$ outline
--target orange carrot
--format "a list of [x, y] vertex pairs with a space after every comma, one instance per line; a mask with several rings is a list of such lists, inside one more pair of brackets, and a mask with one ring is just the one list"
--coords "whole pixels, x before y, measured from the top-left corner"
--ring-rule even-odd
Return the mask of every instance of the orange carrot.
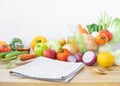
[[80, 23], [78, 26], [78, 31], [80, 34], [84, 33], [88, 34], [87, 30], [85, 28], [84, 29]]
[[19, 59], [23, 61], [28, 60], [36, 57], [36, 55], [34, 54], [20, 54], [22, 55], [18, 55], [17, 58], [21, 58]]

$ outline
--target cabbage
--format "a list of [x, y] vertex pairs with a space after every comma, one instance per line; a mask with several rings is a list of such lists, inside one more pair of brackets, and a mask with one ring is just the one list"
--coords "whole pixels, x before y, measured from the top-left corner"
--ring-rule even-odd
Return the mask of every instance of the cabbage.
[[110, 43], [106, 43], [106, 44], [99, 46], [98, 52], [100, 53], [101, 52], [106, 52], [104, 51], [111, 52], [112, 52], [112, 45]]
[[50, 40], [52, 41], [49, 41], [45, 44], [49, 47], [48, 48], [55, 50], [57, 53], [58, 51], [61, 47], [62, 47], [59, 41], [55, 40]]
[[112, 53], [114, 57], [114, 63], [115, 65], [119, 65], [120, 67], [120, 49], [118, 50], [112, 52]]
[[120, 41], [120, 34], [119, 36], [120, 32], [120, 18], [116, 17], [118, 18], [114, 18], [111, 23], [109, 28], [107, 29], [112, 33], [113, 37], [112, 40], [110, 42], [111, 44], [115, 43], [119, 43]]

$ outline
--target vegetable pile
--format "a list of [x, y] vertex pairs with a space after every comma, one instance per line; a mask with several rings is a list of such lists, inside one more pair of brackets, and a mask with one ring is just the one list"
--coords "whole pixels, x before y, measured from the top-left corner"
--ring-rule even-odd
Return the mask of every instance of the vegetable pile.
[[16, 46], [16, 43], [23, 45], [19, 48], [23, 49], [24, 47], [22, 39], [18, 38], [13, 38], [11, 42], [9, 43], [7, 43], [2, 40], [0, 42], [0, 62], [8, 62], [7, 67], [8, 68], [15, 64], [19, 61], [24, 61], [32, 59], [36, 57], [38, 57], [43, 56], [54, 60], [58, 59], [56, 60], [71, 62], [82, 62], [87, 65], [89, 66], [96, 65], [100, 65], [104, 67], [109, 67], [113, 65], [119, 65], [120, 67], [120, 35], [119, 37], [120, 29], [120, 18], [117, 17], [115, 18], [108, 16], [108, 14], [104, 12], [103, 14], [102, 12], [98, 20], [98, 23], [93, 23], [86, 25], [85, 29], [82, 25], [83, 24], [78, 24], [77, 29], [76, 35], [74, 36], [75, 40], [72, 42], [68, 43], [68, 41], [64, 38], [63, 38], [56, 40], [46, 40], [48, 39], [44, 36], [39, 35], [33, 38], [29, 44], [30, 46], [30, 50], [34, 51], [33, 52], [25, 51], [19, 51]]

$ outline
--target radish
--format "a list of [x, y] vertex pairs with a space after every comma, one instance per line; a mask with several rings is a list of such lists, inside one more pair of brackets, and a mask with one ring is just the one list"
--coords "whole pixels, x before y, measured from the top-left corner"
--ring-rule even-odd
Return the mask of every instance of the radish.
[[74, 53], [75, 59], [76, 57], [77, 62], [82, 62], [82, 53], [76, 53], [75, 55]]
[[95, 52], [92, 51], [88, 51], [84, 53], [82, 57], [82, 60], [86, 65], [91, 66], [96, 62], [97, 57]]
[[77, 62], [77, 60], [74, 55], [69, 55], [67, 59], [68, 62]]

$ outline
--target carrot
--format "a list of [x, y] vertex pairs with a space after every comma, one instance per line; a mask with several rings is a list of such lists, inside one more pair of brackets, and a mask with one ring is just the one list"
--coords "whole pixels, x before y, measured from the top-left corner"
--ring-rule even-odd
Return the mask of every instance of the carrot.
[[20, 58], [21, 61], [23, 61], [31, 59], [36, 57], [36, 55], [34, 54], [20, 54], [22, 55], [18, 55], [17, 58]]
[[80, 23], [78, 26], [78, 31], [80, 34], [84, 33], [88, 34], [87, 30], [85, 28], [84, 29]]

